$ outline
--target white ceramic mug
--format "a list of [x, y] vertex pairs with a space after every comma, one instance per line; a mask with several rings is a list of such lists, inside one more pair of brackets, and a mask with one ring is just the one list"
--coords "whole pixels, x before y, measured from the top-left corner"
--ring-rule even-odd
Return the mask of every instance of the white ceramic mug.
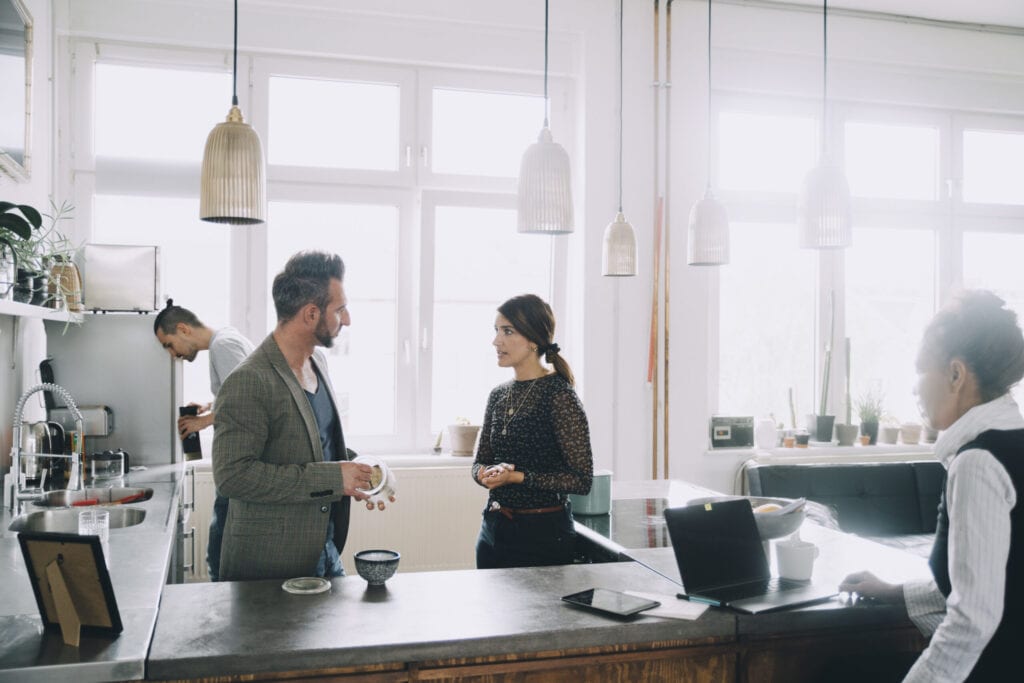
[[784, 540], [776, 543], [776, 552], [779, 577], [792, 580], [809, 580], [812, 575], [814, 560], [818, 557], [819, 551], [818, 547], [811, 542], [796, 540]]

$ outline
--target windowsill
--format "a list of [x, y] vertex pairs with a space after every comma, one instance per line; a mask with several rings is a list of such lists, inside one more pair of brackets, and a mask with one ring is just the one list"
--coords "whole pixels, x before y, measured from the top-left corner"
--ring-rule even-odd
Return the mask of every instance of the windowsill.
[[775, 448], [767, 450], [752, 448], [724, 449], [714, 449], [705, 451], [706, 455], [714, 456], [724, 454], [744, 456], [757, 462], [768, 462], [779, 461], [794, 462], [841, 461], [872, 462], [897, 461], [919, 459], [934, 459], [933, 444], [906, 445], [902, 444], [879, 444], [871, 446], [854, 446], [844, 447], [829, 445], [812, 445], [806, 448]]

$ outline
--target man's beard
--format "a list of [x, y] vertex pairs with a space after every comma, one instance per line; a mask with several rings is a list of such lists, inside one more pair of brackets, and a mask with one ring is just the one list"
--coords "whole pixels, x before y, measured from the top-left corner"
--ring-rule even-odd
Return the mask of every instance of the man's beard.
[[325, 348], [331, 348], [333, 345], [334, 339], [336, 335], [331, 335], [323, 318], [321, 318], [314, 333], [319, 345]]

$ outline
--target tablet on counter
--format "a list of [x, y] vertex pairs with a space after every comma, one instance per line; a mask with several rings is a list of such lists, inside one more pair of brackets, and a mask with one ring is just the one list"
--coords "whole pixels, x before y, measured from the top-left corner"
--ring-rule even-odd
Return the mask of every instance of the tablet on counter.
[[570, 604], [617, 616], [631, 616], [648, 609], [660, 606], [660, 602], [630, 595], [619, 591], [601, 588], [594, 588], [564, 596], [560, 599]]

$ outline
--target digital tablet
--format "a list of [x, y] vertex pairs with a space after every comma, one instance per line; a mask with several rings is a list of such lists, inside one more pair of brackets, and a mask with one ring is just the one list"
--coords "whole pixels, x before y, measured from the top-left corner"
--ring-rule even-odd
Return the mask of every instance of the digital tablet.
[[645, 610], [660, 606], [659, 602], [613, 590], [601, 588], [594, 588], [561, 597], [564, 602], [619, 616], [630, 616]]

